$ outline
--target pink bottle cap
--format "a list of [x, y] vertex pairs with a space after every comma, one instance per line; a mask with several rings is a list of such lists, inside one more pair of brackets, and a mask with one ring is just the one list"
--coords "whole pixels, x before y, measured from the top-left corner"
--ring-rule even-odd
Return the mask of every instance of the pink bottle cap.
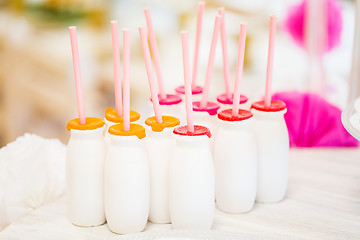
[[269, 112], [274, 112], [281, 111], [285, 109], [286, 109], [286, 105], [283, 101], [277, 100], [272, 100], [271, 103], [270, 107], [266, 107], [264, 101], [259, 101], [252, 104], [251, 108], [253, 108], [260, 111]]
[[[226, 93], [224, 93], [217, 96], [217, 101], [222, 104], [231, 105], [233, 104], [233, 93], [231, 99], [228, 99], [226, 95]], [[247, 102], [248, 101], [248, 97], [244, 95], [241, 95], [240, 98], [240, 102], [238, 103], [242, 104]]]
[[175, 134], [185, 136], [199, 136], [206, 135], [210, 138], [211, 138], [211, 134], [210, 130], [206, 127], [198, 125], [194, 125], [194, 132], [192, 132], [188, 131], [188, 127], [186, 126], [181, 126], [174, 129], [173, 132]]
[[[178, 96], [173, 94], [166, 94], [166, 98], [161, 99], [161, 95], [160, 94], [158, 95], [159, 99], [159, 104], [162, 105], [175, 105], [181, 103], [182, 101], [181, 97]], [[153, 100], [151, 99], [150, 99], [151, 101]]]
[[[192, 95], [197, 95], [202, 93], [203, 88], [200, 86], [194, 86], [196, 87], [192, 87]], [[175, 91], [180, 94], [185, 94], [185, 88], [184, 86], [180, 86], [176, 88], [175, 87]]]
[[218, 117], [220, 120], [233, 122], [236, 121], [242, 121], [251, 118], [253, 115], [250, 111], [242, 109], [239, 109], [238, 112], [238, 116], [233, 116], [232, 113], [232, 109], [228, 109], [221, 111], [218, 115]]
[[220, 107], [218, 103], [212, 102], [207, 102], [206, 108], [201, 108], [200, 106], [201, 102], [199, 101], [193, 103], [193, 110], [199, 112], [207, 112], [211, 115], [216, 115], [217, 113], [217, 111]]

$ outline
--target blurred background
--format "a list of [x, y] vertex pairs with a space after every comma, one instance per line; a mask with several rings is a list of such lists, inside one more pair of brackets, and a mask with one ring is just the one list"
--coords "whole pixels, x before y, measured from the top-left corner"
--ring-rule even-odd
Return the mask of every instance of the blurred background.
[[[173, 93], [175, 87], [183, 84], [183, 72], [180, 36], [180, 30], [189, 30], [190, 50], [194, 49], [196, 20], [198, 2], [193, 0], [129, 0], [14, 0], [10, 1], [0, 0], [0, 146], [3, 146], [27, 132], [35, 133], [44, 137], [60, 138], [65, 144], [70, 136], [65, 127], [69, 119], [77, 117], [75, 87], [68, 27], [73, 25], [77, 26], [86, 115], [104, 118], [105, 107], [114, 107], [113, 73], [110, 20], [115, 19], [119, 22], [119, 34], [122, 28], [129, 28], [131, 32], [131, 107], [145, 116], [151, 112], [149, 101], [150, 94], [138, 31], [138, 25], [146, 25], [143, 10], [144, 6], [150, 8], [159, 48], [160, 58], [166, 91]], [[306, 91], [309, 87], [307, 83], [309, 72], [308, 53], [296, 43], [284, 29], [284, 22], [290, 6], [301, 3], [299, 0], [211, 0], [206, 2], [206, 7], [203, 24], [203, 32], [200, 50], [198, 82], [201, 86], [204, 81], [214, 21], [218, 7], [226, 7], [226, 23], [232, 84], [234, 83], [238, 36], [241, 22], [247, 21], [248, 29], [243, 86], [243, 93], [249, 96], [251, 101], [261, 98], [265, 88], [269, 16], [275, 13], [278, 17], [278, 26], [275, 51], [273, 87], [273, 91], [292, 90]], [[342, 19], [341, 43], [324, 56], [325, 79], [324, 96], [331, 102], [341, 108], [346, 107], [349, 88], [348, 82], [351, 66], [355, 16], [354, 2], [349, 0], [340, 0]], [[217, 94], [224, 92], [221, 44], [219, 40], [210, 91], [210, 100], [214, 101]]]

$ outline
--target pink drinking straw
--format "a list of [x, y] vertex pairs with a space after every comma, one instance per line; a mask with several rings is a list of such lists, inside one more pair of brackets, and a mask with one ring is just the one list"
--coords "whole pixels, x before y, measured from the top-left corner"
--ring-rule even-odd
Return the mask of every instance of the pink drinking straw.
[[111, 20], [112, 41], [113, 58], [114, 70], [114, 78], [115, 98], [115, 105], [116, 113], [119, 117], [123, 115], [122, 102], [121, 84], [120, 65], [120, 53], [119, 49], [118, 30], [118, 22], [114, 19], [112, 22]]
[[157, 123], [161, 124], [163, 122], [161, 113], [160, 108], [158, 96], [156, 90], [156, 89], [153, 70], [151, 61], [149, 48], [146, 34], [145, 29], [143, 26], [139, 27], [139, 31], [141, 42], [144, 57], [147, 73], [151, 94], [152, 102], [154, 110]]
[[317, 35], [317, 47], [316, 56], [318, 63], [319, 79], [317, 80], [318, 82], [318, 93], [323, 94], [324, 88], [325, 82], [324, 84], [325, 78], [324, 59], [323, 57], [325, 52], [328, 47], [328, 28], [327, 30], [328, 23], [327, 19], [328, 19], [327, 13], [328, 13], [327, 7], [328, 5], [328, 1], [326, 0], [320, 0], [318, 4], [319, 4], [318, 8], [319, 20], [317, 28], [318, 28]]
[[242, 23], [241, 25], [240, 23], [240, 31], [238, 47], [238, 54], [236, 72], [235, 86], [234, 89], [233, 102], [232, 115], [234, 116], [238, 116], [241, 88], [242, 77], [244, 60], [245, 47], [246, 37], [247, 24], [246, 23]]
[[265, 103], [265, 107], [269, 108], [271, 104], [271, 91], [272, 77], [273, 63], [275, 42], [276, 24], [276, 17], [277, 16], [273, 15], [270, 18], [270, 28], [269, 41], [268, 58], [267, 65], [266, 82], [265, 97], [264, 101]]
[[192, 102], [192, 91], [191, 87], [190, 70], [189, 50], [188, 41], [188, 34], [186, 31], [182, 31], [181, 34], [182, 43], [183, 63], [184, 72], [185, 92], [186, 113], [187, 115], [187, 127], [189, 132], [194, 132], [194, 128], [192, 111], [193, 107]]
[[130, 131], [130, 30], [128, 29], [123, 29], [123, 87], [124, 107], [123, 126], [123, 130], [126, 131]]
[[156, 41], [155, 33], [154, 32], [151, 18], [150, 11], [148, 8], [144, 8], [144, 12], [146, 20], [148, 31], [149, 39], [151, 50], [152, 55], [153, 57], [155, 69], [156, 74], [159, 87], [160, 95], [161, 100], [162, 99], [166, 99], [166, 95], [163, 82], [162, 72], [161, 72], [159, 56], [158, 49]]
[[73, 65], [75, 78], [76, 87], [77, 105], [78, 110], [79, 122], [81, 125], [86, 124], [85, 112], [83, 98], [82, 83], [81, 79], [80, 64], [78, 47], [77, 38], [76, 26], [71, 26], [70, 28], [69, 26], [71, 44], [73, 61]]
[[209, 90], [213, 68], [216, 47], [218, 35], [221, 25], [222, 20], [222, 16], [216, 16], [216, 18], [214, 28], [211, 45], [210, 53], [207, 68], [206, 74], [205, 83], [203, 90], [202, 97], [200, 105], [201, 108], [205, 109], [207, 105], [207, 101], [209, 92]]
[[229, 62], [228, 51], [226, 34], [225, 17], [225, 9], [223, 8], [219, 8], [218, 11], [219, 15], [222, 16], [221, 33], [222, 50], [223, 56], [223, 69], [224, 73], [225, 89], [227, 98], [230, 99], [232, 98], [231, 93], [231, 89], [230, 91], [231, 86], [230, 81], [230, 71]]
[[198, 7], [197, 19], [196, 32], [195, 47], [193, 63], [192, 82], [192, 87], [195, 87], [196, 85], [197, 76], [198, 68], [198, 61], [200, 44], [202, 28], [202, 23], [205, 6], [205, 2], [199, 2]]

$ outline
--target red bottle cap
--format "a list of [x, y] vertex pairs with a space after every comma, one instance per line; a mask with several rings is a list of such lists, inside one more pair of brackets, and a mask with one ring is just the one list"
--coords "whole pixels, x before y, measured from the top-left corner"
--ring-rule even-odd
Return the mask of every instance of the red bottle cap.
[[189, 132], [187, 126], [181, 126], [174, 129], [173, 132], [175, 134], [186, 136], [199, 136], [206, 135], [210, 138], [211, 138], [211, 134], [210, 130], [206, 127], [198, 125], [194, 125], [194, 132]]
[[232, 116], [232, 109], [228, 109], [221, 111], [218, 115], [218, 117], [220, 120], [233, 122], [236, 121], [242, 121], [251, 118], [253, 115], [250, 111], [242, 109], [239, 109], [238, 112], [238, 116]]
[[[223, 104], [232, 105], [233, 103], [233, 93], [231, 99], [227, 98], [227, 97], [226, 93], [222, 94], [221, 94], [217, 96], [217, 100], [218, 102]], [[247, 102], [248, 101], [248, 97], [244, 95], [241, 95], [240, 98], [240, 102], [238, 103], [242, 104]]]
[[[193, 87], [192, 88], [192, 95], [194, 95], [201, 94], [203, 89], [201, 86], [195, 86]], [[185, 88], [184, 86], [180, 86], [176, 88], [175, 87], [175, 91], [180, 94], [185, 94]]]
[[[162, 105], [174, 105], [178, 104], [183, 101], [182, 100], [181, 97], [178, 96], [173, 94], [166, 94], [166, 98], [161, 99], [160, 93], [158, 96], [159, 100], [159, 104]], [[151, 101], [153, 100], [151, 99], [150, 99]]]
[[220, 108], [219, 104], [214, 102], [210, 102], [208, 101], [206, 106], [205, 108], [201, 108], [200, 105], [200, 101], [196, 101], [198, 102], [193, 102], [193, 110], [199, 112], [207, 112], [211, 115], [215, 115], [217, 114], [217, 110]]
[[256, 102], [252, 104], [251, 108], [253, 108], [260, 111], [269, 112], [274, 112], [281, 111], [285, 109], [286, 109], [286, 105], [283, 101], [277, 100], [272, 100], [271, 103], [270, 107], [265, 107], [265, 105], [264, 101], [262, 101]]

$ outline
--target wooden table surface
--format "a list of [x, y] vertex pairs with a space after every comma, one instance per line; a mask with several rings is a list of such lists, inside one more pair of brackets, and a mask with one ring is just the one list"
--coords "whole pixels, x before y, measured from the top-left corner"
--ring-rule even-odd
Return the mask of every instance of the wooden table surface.
[[[289, 172], [289, 184], [286, 197], [282, 202], [274, 204], [256, 204], [250, 213], [233, 215], [216, 210], [213, 229], [242, 234], [252, 234], [257, 239], [341, 239], [360, 239], [360, 149], [292, 149], [290, 153]], [[65, 198], [64, 197], [53, 203], [45, 205], [31, 212], [0, 232], [0, 240], [15, 240], [32, 239], [37, 240], [48, 239], [59, 240], [75, 239], [79, 240], [86, 239], [92, 240], [101, 239], [107, 239], [117, 236], [108, 230], [106, 224], [98, 227], [86, 228], [73, 226], [67, 219]], [[156, 224], [148, 223], [145, 231], [172, 229], [170, 224]]]

